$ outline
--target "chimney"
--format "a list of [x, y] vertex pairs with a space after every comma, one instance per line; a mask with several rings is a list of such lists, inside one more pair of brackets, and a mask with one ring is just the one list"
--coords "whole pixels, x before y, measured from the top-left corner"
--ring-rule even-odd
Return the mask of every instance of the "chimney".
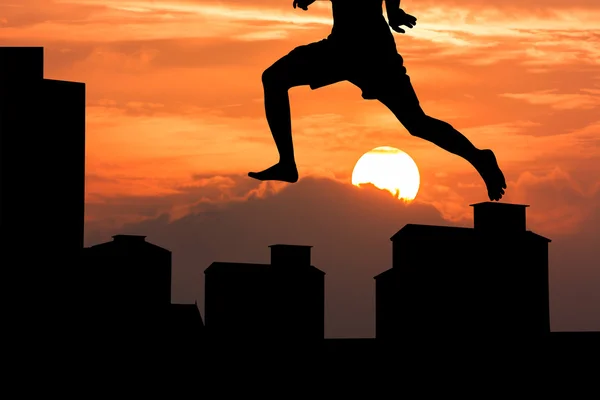
[[42, 80], [44, 64], [43, 59], [44, 51], [44, 47], [0, 47], [0, 81], [13, 82], [17, 82], [37, 80]]
[[134, 235], [129, 235], [120, 234], [112, 236], [114, 242], [117, 243], [123, 243], [125, 244], [130, 243], [134, 243], [145, 242], [145, 240], [146, 236]]
[[271, 265], [275, 266], [294, 267], [309, 267], [311, 264], [311, 250], [312, 246], [290, 245], [277, 244], [269, 246], [271, 251]]
[[477, 231], [491, 233], [521, 233], [526, 231], [526, 209], [528, 205], [513, 204], [492, 202], [483, 202], [471, 205], [474, 209], [474, 229]]

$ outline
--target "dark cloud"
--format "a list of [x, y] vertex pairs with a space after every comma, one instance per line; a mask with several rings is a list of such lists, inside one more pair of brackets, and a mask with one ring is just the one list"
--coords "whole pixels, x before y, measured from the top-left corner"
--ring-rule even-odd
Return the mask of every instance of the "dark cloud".
[[552, 324], [556, 330], [591, 330], [600, 331], [600, 250], [598, 246], [598, 238], [600, 234], [600, 189], [592, 199], [593, 209], [586, 219], [581, 232], [575, 235], [557, 235], [550, 246], [551, 286], [551, 306], [553, 310]]
[[550, 297], [552, 313], [552, 327], [556, 330], [600, 330], [600, 249], [597, 244], [600, 233], [600, 182], [584, 185], [579, 183], [580, 179], [558, 168], [547, 174], [536, 175], [525, 172], [510, 190], [506, 201], [531, 205], [528, 212], [528, 228], [542, 234], [550, 230], [556, 233], [544, 235], [551, 239], [550, 248]]
[[[105, 218], [118, 217], [124, 218], [133, 216], [139, 218], [150, 217], [154, 218], [182, 207], [185, 213], [211, 210], [215, 207], [220, 207], [224, 203], [244, 201], [251, 197], [255, 198], [276, 193], [281, 185], [268, 182], [261, 183], [240, 174], [219, 175], [209, 174], [193, 174], [191, 183], [172, 187], [172, 194], [158, 196], [154, 195], [140, 196], [117, 196], [105, 195], [100, 192], [93, 192], [94, 202], [89, 202], [86, 206], [86, 213], [90, 216], [94, 216], [95, 220], [101, 220]], [[125, 186], [135, 181], [143, 180], [144, 178], [131, 176], [88, 174], [86, 178], [86, 183], [113, 183]], [[95, 230], [96, 226], [91, 226], [91, 230]]]
[[[168, 214], [110, 231], [95, 229], [93, 224], [88, 225], [86, 240], [88, 245], [110, 240], [110, 235], [117, 233], [146, 234], [149, 241], [173, 251], [173, 301], [192, 302], [197, 299], [203, 310], [203, 271], [212, 261], [255, 262], [269, 262], [269, 244], [278, 243], [313, 245], [313, 264], [327, 272], [326, 283], [326, 335], [330, 337], [374, 336], [374, 276], [391, 266], [391, 244], [389, 238], [407, 223], [453, 225], [443, 220], [438, 211], [431, 206], [416, 203], [407, 206], [396, 200], [387, 192], [371, 188], [360, 188], [326, 179], [308, 178], [279, 190], [254, 196], [241, 195], [247, 188], [232, 192], [233, 201], [223, 203], [206, 201], [211, 207], [199, 207], [200, 211], [173, 221]], [[600, 284], [600, 273], [590, 267], [600, 254], [598, 249], [591, 244], [599, 231], [597, 211], [580, 234], [558, 238], [551, 245], [551, 291], [553, 329], [600, 329], [599, 320], [593, 317], [599, 314], [597, 288]], [[228, 178], [221, 177], [212, 182], [224, 184]], [[213, 178], [198, 175], [199, 181]]]
[[546, 173], [533, 173], [526, 171], [520, 174], [516, 182], [512, 182], [506, 196], [503, 200], [507, 202], [532, 205], [528, 212], [528, 220], [529, 226], [542, 232], [556, 232], [560, 234], [571, 234], [587, 228], [589, 217], [597, 206], [598, 190], [594, 188], [597, 184], [597, 177], [594, 183], [586, 183], [575, 174], [571, 174], [557, 167]]

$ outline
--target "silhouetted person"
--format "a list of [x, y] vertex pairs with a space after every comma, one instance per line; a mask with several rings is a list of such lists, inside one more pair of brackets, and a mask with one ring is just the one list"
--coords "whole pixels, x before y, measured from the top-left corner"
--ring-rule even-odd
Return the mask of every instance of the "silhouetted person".
[[[369, 100], [376, 99], [389, 108], [412, 135], [425, 139], [450, 152], [460, 156], [473, 165], [485, 182], [490, 200], [500, 200], [506, 187], [505, 178], [497, 163], [494, 153], [488, 149], [478, 149], [464, 136], [449, 124], [429, 116], [422, 110], [403, 63], [403, 58], [398, 54], [393, 36], [388, 25], [396, 32], [405, 33], [401, 26], [413, 27], [416, 23], [416, 18], [400, 9], [400, 0], [385, 0], [388, 19], [387, 23], [383, 15], [382, 0], [332, 0], [333, 26], [331, 34], [324, 40], [297, 47], [265, 70], [262, 76], [266, 116], [280, 156], [278, 163], [260, 172], [250, 172], [248, 176], [260, 180], [275, 180], [293, 183], [298, 181], [298, 172], [296, 167], [291, 130], [291, 120], [288, 90], [296, 86], [309, 85], [312, 90], [342, 81], [348, 81], [360, 88], [364, 99]], [[305, 10], [316, 0], [294, 0], [293, 5]]]

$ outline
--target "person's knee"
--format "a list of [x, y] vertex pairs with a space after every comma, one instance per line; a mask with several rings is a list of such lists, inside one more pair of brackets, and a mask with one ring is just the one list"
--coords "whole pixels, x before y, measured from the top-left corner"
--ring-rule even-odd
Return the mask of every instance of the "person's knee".
[[263, 86], [268, 87], [288, 88], [289, 84], [287, 83], [288, 79], [286, 79], [286, 74], [282, 71], [280, 67], [276, 65], [272, 65], [263, 72], [262, 76], [262, 80]]
[[406, 123], [408, 124], [404, 124], [404, 125], [409, 133], [413, 136], [423, 138], [426, 134], [426, 129], [424, 126], [417, 123]]

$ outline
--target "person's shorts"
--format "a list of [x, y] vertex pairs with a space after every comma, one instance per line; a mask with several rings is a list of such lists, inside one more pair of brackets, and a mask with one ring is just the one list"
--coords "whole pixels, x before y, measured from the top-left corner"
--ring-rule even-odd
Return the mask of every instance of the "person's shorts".
[[411, 83], [402, 58], [395, 48], [385, 47], [377, 48], [366, 45], [342, 45], [334, 40], [328, 38], [323, 40], [305, 45], [298, 46], [276, 63], [282, 64], [287, 72], [306, 84], [310, 85], [311, 89], [315, 89], [342, 81], [348, 81], [362, 90], [362, 98], [367, 99], [378, 99], [384, 96], [395, 95], [400, 97], [402, 101], [418, 105], [418, 100]]

